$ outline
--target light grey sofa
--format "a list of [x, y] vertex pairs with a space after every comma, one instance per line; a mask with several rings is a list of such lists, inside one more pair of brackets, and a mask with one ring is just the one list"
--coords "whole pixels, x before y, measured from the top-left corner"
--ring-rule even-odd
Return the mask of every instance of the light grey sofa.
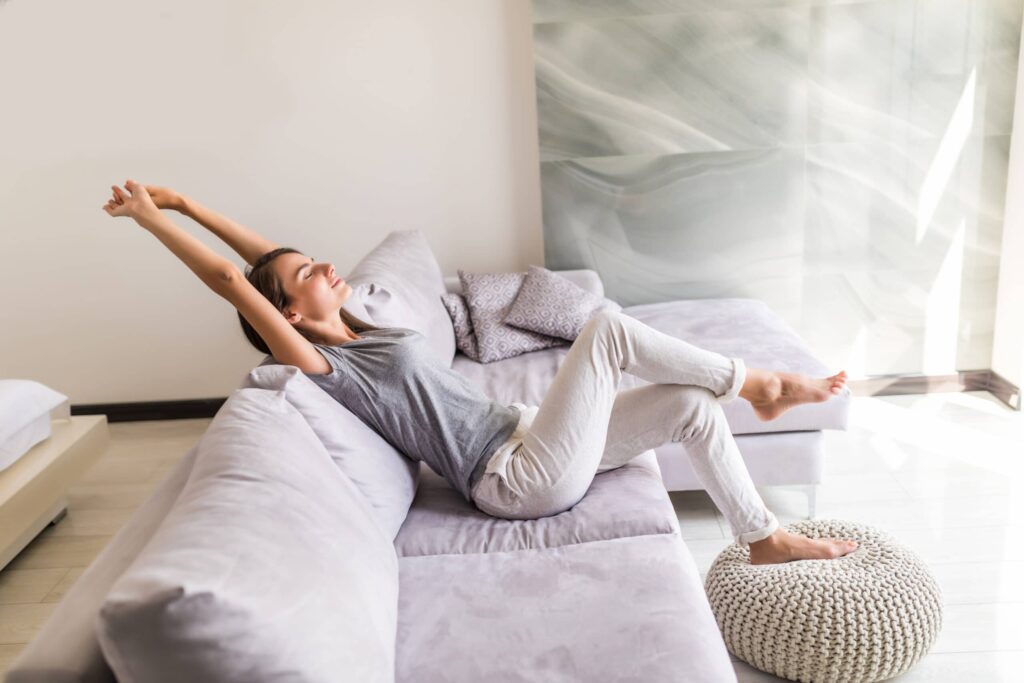
[[[397, 612], [393, 628], [393, 670], [384, 675], [353, 674], [350, 667], [324, 678], [248, 675], [245, 679], [178, 676], [180, 654], [154, 657], [153, 610], [132, 608], [141, 617], [137, 630], [121, 616], [121, 639], [142, 638], [150, 648], [150, 660], [138, 656], [139, 643], [127, 642], [118, 660], [146, 681], [396, 681], [422, 683], [438, 681], [686, 681], [708, 683], [735, 681], [733, 668], [703, 590], [699, 572], [684, 543], [653, 452], [648, 450], [621, 468], [597, 475], [587, 495], [571, 510], [551, 517], [524, 521], [502, 520], [483, 514], [422, 463], [415, 495], [393, 542], [387, 533], [351, 534], [359, 507], [351, 484], [326, 494], [352, 497], [351, 514], [338, 515], [328, 534], [346, 544], [349, 558], [379, 554], [381, 544], [392, 544], [396, 560], [392, 578], [374, 575], [374, 582], [391, 581], [396, 585], [397, 607], [381, 605], [383, 613]], [[206, 462], [205, 471], [217, 470], [209, 462], [240, 422], [222, 414], [231, 402], [263, 389], [238, 389], [201, 439], [81, 576], [9, 671], [6, 683], [109, 683], [115, 680], [97, 636], [97, 617], [105, 600], [140, 563], [150, 568], [131, 582], [135, 591], [153, 576], [154, 556], [173, 559], [176, 546], [195, 569], [197, 547], [189, 540], [170, 547], [166, 527], [185, 499], [195, 510], [197, 463]], [[294, 441], [271, 426], [245, 446], [269, 451], [249, 454], [256, 463], [299, 455], [273, 443]], [[239, 527], [268, 523], [222, 512], [204, 526], [234, 536], [223, 524]], [[263, 605], [278, 590], [293, 596], [294, 584], [267, 584], [268, 596], [252, 596]], [[225, 660], [240, 647], [235, 636], [224, 648]], [[323, 634], [296, 631], [290, 636], [299, 641]], [[209, 582], [223, 587], [214, 561]], [[215, 590], [232, 590], [240, 574], [232, 567], [232, 584]], [[339, 634], [338, 650], [347, 648], [346, 634]], [[147, 661], [160, 661], [159, 670], [147, 669]], [[209, 587], [198, 587], [202, 605]], [[300, 443], [303, 435], [296, 429], [293, 440]], [[324, 496], [322, 486], [308, 495]], [[309, 632], [323, 625], [313, 621]]]
[[[389, 491], [358, 468], [378, 462], [380, 446], [360, 445], [338, 462], [347, 495], [383, 520], [378, 544], [391, 544], [394, 554], [397, 592], [393, 639], [393, 669], [379, 680], [416, 681], [678, 681], [718, 683], [736, 680], [733, 669], [705, 595], [697, 568], [685, 544], [666, 488], [694, 488], [698, 485], [674, 443], [639, 455], [623, 467], [597, 475], [585, 497], [569, 511], [547, 518], [519, 521], [496, 519], [479, 511], [422, 463], [413, 468], [416, 484]], [[421, 329], [435, 342], [440, 356], [497, 400], [538, 404], [568, 347], [557, 347], [482, 366], [457, 353], [439, 315], [446, 315], [438, 294], [458, 289], [452, 278], [445, 282], [419, 231], [394, 232], [346, 278], [359, 296], [349, 309], [374, 323]], [[115, 680], [97, 641], [97, 616], [106, 596], [151, 548], [147, 547], [192, 481], [197, 459], [218, 457], [218, 451], [203, 452], [194, 447], [86, 570], [8, 672], [7, 683], [108, 683]], [[672, 302], [625, 308], [624, 312], [713, 350], [746, 358], [750, 364], [813, 372], [823, 370], [792, 332], [755, 301], [736, 300], [723, 302]], [[845, 400], [827, 409], [809, 407], [773, 424], [757, 423], [739, 400], [726, 413], [758, 483], [815, 483], [821, 475], [820, 429], [845, 425]], [[325, 394], [322, 409], [339, 411], [346, 425], [337, 444], [321, 439], [328, 450], [372, 442], [376, 435]], [[567, 271], [563, 274], [590, 290], [600, 292], [600, 280], [593, 271]], [[200, 443], [218, 443], [219, 430], [239, 427], [220, 413]], [[343, 537], [350, 527], [340, 518], [335, 532]], [[236, 394], [259, 390], [246, 380]], [[353, 680], [350, 672], [340, 671], [331, 680]], [[254, 676], [248, 681], [284, 680]], [[401, 480], [402, 464], [392, 471]], [[231, 523], [246, 524], [244, 514]], [[774, 467], [785, 474], [768, 476]], [[316, 430], [308, 411], [302, 414]]]

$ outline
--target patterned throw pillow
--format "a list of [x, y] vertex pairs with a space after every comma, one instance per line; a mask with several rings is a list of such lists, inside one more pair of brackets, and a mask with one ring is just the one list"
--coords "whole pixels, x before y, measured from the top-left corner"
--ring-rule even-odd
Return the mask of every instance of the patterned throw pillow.
[[477, 341], [465, 299], [460, 293], [447, 293], [442, 296], [442, 300], [452, 320], [458, 350], [474, 361], [479, 361], [479, 354]]
[[489, 274], [475, 274], [459, 270], [458, 273], [477, 341], [480, 363], [487, 363], [519, 355], [531, 351], [567, 344], [566, 340], [533, 332], [505, 324], [503, 320], [519, 291], [526, 274], [521, 272]]
[[531, 265], [518, 294], [503, 322], [523, 329], [572, 341], [577, 338], [583, 326], [596, 311], [606, 309], [621, 310], [621, 306], [615, 302], [585, 290], [567, 279], [547, 269]]

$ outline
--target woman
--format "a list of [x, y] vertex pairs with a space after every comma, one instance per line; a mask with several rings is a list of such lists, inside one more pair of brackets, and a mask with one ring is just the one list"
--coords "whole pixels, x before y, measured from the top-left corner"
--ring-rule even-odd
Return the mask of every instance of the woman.
[[[352, 292], [330, 263], [321, 263], [275, 244], [171, 189], [139, 184], [129, 179], [102, 208], [111, 216], [128, 216], [154, 235], [216, 293], [235, 305], [247, 339], [280, 363], [294, 365], [408, 456], [424, 460], [485, 513], [513, 520], [555, 515], [572, 507], [583, 497], [596, 473], [619, 467], [640, 453], [671, 440], [682, 441], [705, 488], [730, 523], [735, 540], [749, 547], [752, 564], [768, 564], [803, 559], [835, 559], [856, 549], [855, 541], [812, 539], [782, 530], [755, 490], [718, 403], [740, 396], [748, 400], [761, 420], [771, 420], [797, 404], [827, 400], [846, 384], [845, 371], [824, 379], [746, 367], [741, 359], [730, 359], [678, 340], [619, 312], [601, 311], [590, 319], [568, 351], [541, 405], [501, 405], [488, 399], [467, 380], [432, 356], [423, 334], [404, 328], [375, 328], [341, 308]], [[173, 209], [196, 220], [221, 238], [249, 264], [246, 274], [171, 222], [160, 209]], [[653, 384], [618, 392], [623, 370]]]

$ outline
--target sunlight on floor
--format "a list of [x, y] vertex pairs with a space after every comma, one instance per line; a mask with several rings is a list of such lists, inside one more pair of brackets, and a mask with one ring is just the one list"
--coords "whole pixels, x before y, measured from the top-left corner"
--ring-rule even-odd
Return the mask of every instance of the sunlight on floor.
[[[826, 431], [826, 459], [824, 481], [818, 488], [818, 519], [848, 519], [881, 528], [922, 557], [943, 589], [944, 627], [928, 655], [907, 673], [893, 680], [904, 683], [971, 680], [991, 682], [1019, 680], [1019, 664], [1024, 658], [1024, 586], [1019, 579], [1024, 570], [1024, 413], [1014, 411], [984, 392], [854, 398], [848, 431]], [[704, 491], [672, 493], [685, 540], [704, 578], [715, 557], [731, 542], [729, 528]], [[762, 497], [784, 525], [807, 518], [807, 499], [802, 487], [760, 487]], [[738, 678], [743, 683], [781, 681], [733, 659]], [[718, 520], [722, 532], [715, 535], [710, 519]]]

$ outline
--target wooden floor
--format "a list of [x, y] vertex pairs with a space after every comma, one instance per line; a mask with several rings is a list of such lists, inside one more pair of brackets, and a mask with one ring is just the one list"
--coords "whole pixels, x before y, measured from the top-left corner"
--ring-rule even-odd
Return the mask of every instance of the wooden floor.
[[68, 513], [58, 524], [49, 526], [0, 573], [0, 672], [5, 671], [23, 646], [47, 618], [68, 588], [187, 450], [196, 443], [209, 424], [211, 419], [193, 419], [109, 424], [110, 448], [70, 491]]
[[[944, 589], [944, 628], [930, 653], [908, 674], [893, 680], [908, 683], [924, 681], [1019, 681], [1024, 656], [1024, 558], [1024, 415], [1008, 409], [986, 393], [975, 393], [854, 399], [848, 432], [826, 432], [827, 469], [818, 496], [818, 517], [855, 520], [885, 529], [923, 556]], [[83, 570], [189, 447], [195, 444], [210, 423], [210, 419], [110, 424], [111, 448], [71, 491], [69, 515], [35, 539], [0, 575], [0, 672], [4, 671]], [[672, 496], [686, 541], [704, 576], [716, 554], [732, 541], [725, 521], [704, 492], [673, 492]], [[800, 488], [774, 487], [761, 489], [762, 496], [783, 524], [805, 518], [806, 495]], [[740, 681], [781, 681], [735, 662]]]

